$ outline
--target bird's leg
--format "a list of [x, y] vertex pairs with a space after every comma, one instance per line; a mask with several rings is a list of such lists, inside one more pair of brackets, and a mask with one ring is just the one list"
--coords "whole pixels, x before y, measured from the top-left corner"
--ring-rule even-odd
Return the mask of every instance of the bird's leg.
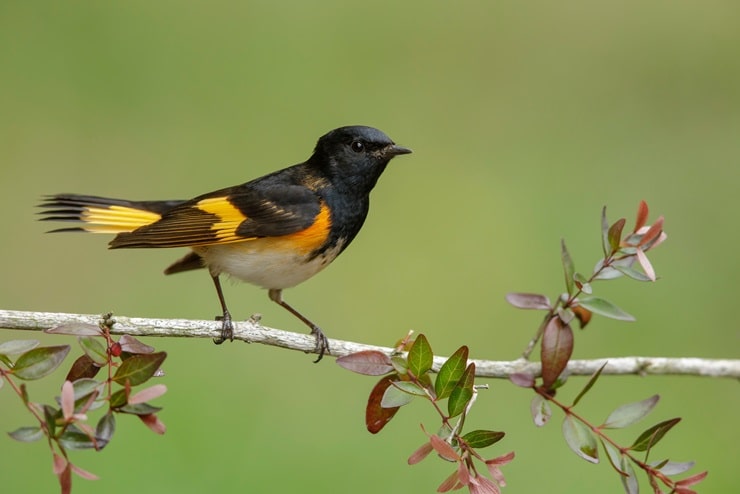
[[315, 336], [316, 340], [316, 345], [315, 350], [319, 357], [313, 362], [317, 363], [322, 359], [325, 353], [330, 354], [328, 339], [320, 328], [283, 300], [281, 294], [282, 290], [278, 289], [270, 289], [268, 293], [270, 299], [280, 305], [307, 325], [311, 330], [311, 334]]
[[212, 275], [212, 277], [223, 312], [223, 316], [216, 316], [217, 321], [222, 321], [221, 337], [212, 339], [215, 344], [221, 344], [228, 339], [229, 341], [233, 341], [233, 334], [234, 330], [231, 315], [227, 308], [220, 282], [219, 275]]

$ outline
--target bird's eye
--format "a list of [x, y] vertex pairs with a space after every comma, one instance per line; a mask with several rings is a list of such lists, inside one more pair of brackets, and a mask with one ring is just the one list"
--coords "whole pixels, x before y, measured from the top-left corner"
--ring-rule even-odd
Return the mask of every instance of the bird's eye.
[[351, 144], [351, 148], [353, 151], [358, 153], [364, 151], [365, 148], [363, 143], [360, 141], [353, 141]]

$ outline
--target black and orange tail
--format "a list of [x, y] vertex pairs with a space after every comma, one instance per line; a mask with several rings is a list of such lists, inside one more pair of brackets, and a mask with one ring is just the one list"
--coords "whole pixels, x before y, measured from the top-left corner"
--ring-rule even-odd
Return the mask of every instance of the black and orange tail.
[[70, 194], [60, 194], [45, 197], [43, 202], [38, 206], [44, 209], [41, 213], [43, 221], [56, 221], [80, 223], [78, 226], [55, 229], [50, 232], [85, 231], [83, 232], [116, 234], [134, 231], [138, 228], [158, 221], [165, 212], [185, 202], [180, 200], [164, 201], [133, 201], [84, 195]]

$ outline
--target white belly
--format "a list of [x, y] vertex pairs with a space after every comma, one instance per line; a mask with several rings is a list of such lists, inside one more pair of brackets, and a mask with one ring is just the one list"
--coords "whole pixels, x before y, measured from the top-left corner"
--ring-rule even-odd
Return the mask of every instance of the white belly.
[[267, 238], [235, 244], [213, 245], [193, 248], [201, 256], [212, 275], [227, 274], [237, 279], [268, 289], [283, 289], [292, 287], [312, 277], [332, 262], [342, 247], [337, 245], [307, 262], [307, 255], [297, 254], [291, 250], [280, 248], [276, 245], [271, 245]]

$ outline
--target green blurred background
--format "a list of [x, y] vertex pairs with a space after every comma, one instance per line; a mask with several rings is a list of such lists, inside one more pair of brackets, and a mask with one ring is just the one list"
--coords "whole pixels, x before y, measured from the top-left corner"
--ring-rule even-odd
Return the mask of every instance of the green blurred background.
[[[736, 310], [740, 208], [735, 204], [740, 178], [740, 4], [721, 0], [698, 2], [322, 2], [1, 2], [0, 9], [0, 206], [2, 221], [0, 308], [205, 319], [218, 313], [217, 299], [205, 272], [163, 277], [160, 271], [182, 251], [106, 251], [103, 236], [43, 235], [48, 226], [35, 222], [35, 206], [43, 193], [78, 192], [136, 199], [185, 198], [244, 181], [307, 158], [318, 136], [339, 125], [364, 124], [379, 127], [415, 154], [394, 160], [374, 192], [370, 216], [357, 240], [329, 270], [285, 295], [333, 337], [389, 346], [410, 329], [427, 334], [437, 354], [447, 354], [466, 343], [476, 358], [515, 359], [535, 329], [539, 315], [514, 310], [503, 301], [506, 291], [541, 291], [555, 297], [560, 290], [559, 240], [566, 238], [578, 270], [588, 272], [600, 253], [599, 213], [606, 203], [611, 218], [632, 218], [640, 198], [649, 201], [652, 218], [665, 214], [669, 241], [651, 255], [661, 281], [651, 285], [619, 280], [595, 288], [639, 318], [632, 325], [596, 318], [586, 332], [577, 333], [575, 358], [638, 355], [740, 358], [740, 342]], [[169, 428], [165, 437], [154, 436], [133, 418], [121, 417], [117, 436], [104, 453], [74, 452], [73, 461], [103, 477], [99, 482], [75, 481], [75, 492], [332, 492], [433, 492], [452, 467], [435, 458], [410, 468], [405, 459], [423, 440], [419, 421], [434, 429], [434, 416], [422, 402], [410, 405], [377, 437], [365, 432], [364, 401], [374, 381], [340, 370], [330, 358], [315, 366], [308, 355], [260, 346], [171, 339], [148, 342], [168, 352], [162, 418]], [[659, 392], [663, 399], [649, 421], [682, 416], [685, 420], [659, 445], [655, 458], [694, 459], [711, 473], [699, 491], [724, 494], [737, 488], [738, 383], [695, 378], [605, 378], [579, 407], [597, 422], [616, 406]], [[545, 429], [535, 429], [529, 417], [530, 392], [493, 381], [476, 406], [469, 425], [508, 431], [505, 440], [489, 450], [491, 456], [515, 450], [518, 459], [505, 469], [509, 493], [622, 492], [618, 478], [607, 465], [591, 466], [571, 454], [560, 436], [560, 415]], [[57, 489], [44, 443], [18, 444], [6, 437], [0, 444], [0, 479], [6, 492], [53, 492]], [[303, 332], [305, 328], [254, 287], [228, 285], [226, 294], [237, 319], [260, 311], [266, 325]], [[29, 422], [7, 387], [0, 392], [0, 430], [9, 431]], [[32, 386], [32, 399], [49, 400], [59, 386], [46, 381]], [[562, 396], [571, 398], [584, 379], [574, 379]], [[615, 436], [627, 443], [639, 426]], [[33, 335], [3, 332], [1, 340]]]

